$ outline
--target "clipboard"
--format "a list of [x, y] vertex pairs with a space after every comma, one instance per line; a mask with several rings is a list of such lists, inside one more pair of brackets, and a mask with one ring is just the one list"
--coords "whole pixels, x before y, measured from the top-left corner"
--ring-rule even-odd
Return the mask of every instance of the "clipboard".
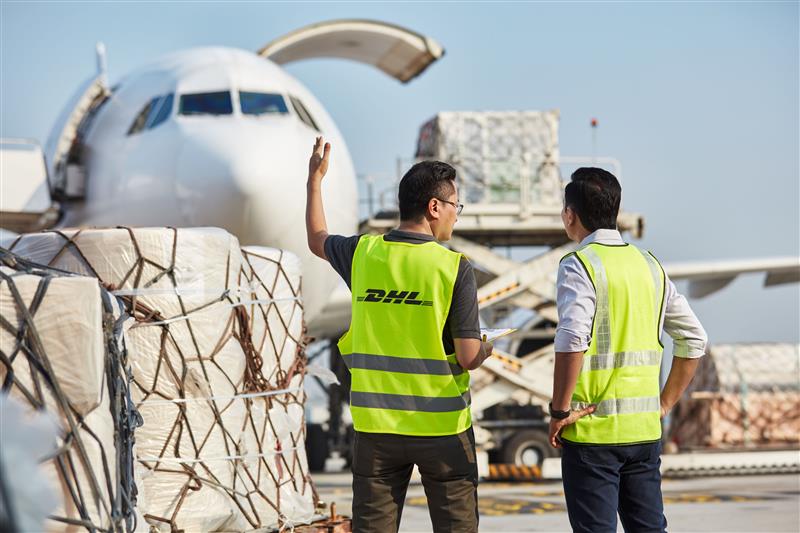
[[517, 331], [517, 328], [481, 328], [481, 337], [483, 342], [492, 342], [497, 339], [505, 336]]

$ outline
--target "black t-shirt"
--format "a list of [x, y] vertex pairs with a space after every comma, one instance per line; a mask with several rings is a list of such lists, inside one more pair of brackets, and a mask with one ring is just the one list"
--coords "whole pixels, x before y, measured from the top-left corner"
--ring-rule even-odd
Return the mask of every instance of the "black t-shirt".
[[[445, 353], [455, 353], [453, 338], [468, 338], [481, 339], [477, 297], [477, 287], [472, 266], [468, 260], [462, 256], [454, 286], [452, 299], [442, 336]], [[331, 265], [351, 289], [351, 276], [352, 262], [360, 235], [347, 237], [339, 235], [329, 235], [324, 244], [325, 253]], [[395, 229], [383, 236], [387, 242], [402, 242], [414, 244], [421, 244], [435, 240], [432, 235], [403, 231]]]

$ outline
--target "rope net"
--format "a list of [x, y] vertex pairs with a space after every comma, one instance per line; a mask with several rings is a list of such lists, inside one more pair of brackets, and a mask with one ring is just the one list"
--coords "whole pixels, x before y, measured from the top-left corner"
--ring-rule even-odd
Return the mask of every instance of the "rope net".
[[303, 424], [305, 345], [299, 259], [279, 250], [255, 247], [241, 250], [237, 239], [221, 229], [119, 228], [102, 230], [60, 230], [22, 236], [11, 245], [12, 252], [50, 266], [98, 278], [104, 288], [122, 300], [134, 320], [126, 324], [125, 335], [132, 378], [130, 395], [144, 422], [136, 432], [135, 475], [139, 493], [137, 511], [153, 530], [176, 531], [241, 530], [306, 522], [312, 518], [316, 499], [305, 456], [305, 428]]
[[46, 411], [52, 415], [60, 430], [55, 451], [41, 469], [49, 484], [61, 493], [60, 504], [49, 517], [48, 527], [55, 530], [130, 531], [135, 527], [134, 508], [136, 500], [132, 457], [133, 431], [141, 422], [131, 401], [128, 387], [127, 356], [122, 336], [122, 327], [126, 318], [116, 300], [99, 287], [96, 279], [76, 276], [28, 263], [0, 248], [0, 370], [2, 393], [22, 401], [36, 411]]
[[460, 178], [459, 193], [468, 203], [508, 203], [539, 207], [560, 206], [563, 193], [563, 185], [560, 177], [558, 135], [559, 111], [440, 112], [420, 127], [416, 156], [417, 160], [432, 158], [448, 162], [456, 167]]
[[701, 359], [695, 376], [673, 411], [669, 428], [669, 438], [683, 448], [704, 447], [730, 448], [748, 446], [787, 448], [800, 446], [800, 345], [793, 343], [742, 343], [713, 345]]

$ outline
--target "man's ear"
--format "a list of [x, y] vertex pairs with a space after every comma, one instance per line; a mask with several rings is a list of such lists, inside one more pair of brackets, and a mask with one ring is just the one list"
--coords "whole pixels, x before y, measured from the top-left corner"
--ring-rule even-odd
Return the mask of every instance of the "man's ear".
[[428, 213], [431, 218], [437, 220], [440, 218], [440, 202], [435, 198], [430, 198], [428, 205]]
[[577, 215], [574, 210], [566, 206], [565, 211], [566, 218], [567, 224], [572, 227], [575, 223]]

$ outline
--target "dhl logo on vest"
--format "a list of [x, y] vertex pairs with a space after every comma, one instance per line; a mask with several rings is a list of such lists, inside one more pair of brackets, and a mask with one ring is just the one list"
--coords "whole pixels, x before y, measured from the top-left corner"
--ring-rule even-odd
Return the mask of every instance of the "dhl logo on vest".
[[432, 301], [421, 300], [417, 299], [420, 293], [417, 291], [397, 290], [393, 289], [388, 291], [381, 289], [366, 289], [366, 295], [357, 297], [357, 302], [384, 303], [388, 303], [412, 305], [425, 306], [432, 306]]

